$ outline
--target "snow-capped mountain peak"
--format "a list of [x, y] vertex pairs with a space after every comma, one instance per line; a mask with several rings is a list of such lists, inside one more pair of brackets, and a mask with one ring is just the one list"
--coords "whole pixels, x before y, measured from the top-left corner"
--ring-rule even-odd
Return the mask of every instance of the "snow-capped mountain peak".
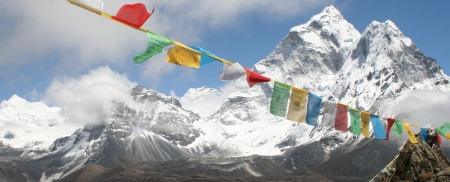
[[214, 88], [211, 88], [203, 86], [204, 87], [196, 88], [191, 88], [179, 99], [187, 101], [193, 101], [201, 99], [205, 97], [206, 96], [220, 96], [222, 93], [218, 90]]
[[191, 110], [196, 113], [203, 117], [206, 117], [212, 114], [217, 111], [217, 110], [220, 106], [225, 100], [227, 96], [222, 94], [223, 93], [216, 89], [203, 86], [204, 87], [196, 88], [191, 88], [179, 99], [184, 109], [185, 108]]
[[[328, 6], [323, 12], [316, 15], [311, 18], [307, 23], [291, 28], [290, 32], [297, 32], [305, 34], [304, 39], [306, 42], [315, 43], [315, 44], [320, 43], [320, 38], [327, 37], [331, 38], [335, 47], [340, 47], [342, 46], [347, 48], [348, 50], [350, 45], [359, 38], [360, 34], [351, 24], [347, 22], [339, 11], [333, 6]], [[310, 33], [314, 33], [318, 35], [315, 39], [314, 36]]]
[[51, 144], [57, 138], [69, 135], [78, 128], [82, 127], [82, 124], [71, 123], [67, 123], [60, 114], [61, 107], [50, 107], [42, 102], [29, 102], [22, 98], [14, 94], [8, 101], [3, 101], [0, 105], [0, 140], [14, 148], [24, 148], [27, 150], [46, 150]]

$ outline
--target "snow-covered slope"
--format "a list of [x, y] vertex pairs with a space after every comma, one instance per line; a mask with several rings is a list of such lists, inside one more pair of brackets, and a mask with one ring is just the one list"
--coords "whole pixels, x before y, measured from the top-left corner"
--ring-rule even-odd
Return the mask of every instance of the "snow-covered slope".
[[339, 98], [341, 102], [363, 110], [370, 110], [374, 112], [379, 110], [379, 102], [390, 104], [406, 92], [413, 89], [437, 89], [446, 91], [450, 91], [449, 81], [449, 77], [445, 75], [440, 67], [435, 60], [424, 55], [409, 38], [405, 37], [392, 21], [388, 20], [382, 23], [375, 21], [370, 24], [366, 29], [348, 57], [346, 62], [341, 70], [329, 84], [331, 95]]
[[49, 146], [53, 143], [56, 138], [63, 137], [69, 135], [79, 128], [84, 126], [71, 123], [65, 122], [64, 118], [61, 117], [59, 113], [62, 108], [56, 107], [49, 107], [41, 102], [29, 102], [24, 99], [17, 96], [18, 95], [14, 95], [7, 101], [3, 101], [0, 105], [0, 139], [3, 143], [15, 148], [22, 148], [25, 150], [47, 150]]
[[[215, 137], [219, 146], [224, 146], [215, 151], [217, 156], [237, 156], [257, 154], [262, 155], [278, 155], [290, 147], [302, 145], [316, 141], [326, 134], [330, 136], [336, 135], [341, 138], [340, 142], [344, 143], [352, 138], [351, 135], [339, 133], [331, 129], [325, 128], [312, 132], [313, 127], [305, 124], [296, 123], [270, 114], [269, 108], [273, 85], [269, 83], [261, 83], [251, 89], [247, 87], [243, 78], [236, 82], [237, 91], [232, 92], [218, 112], [206, 119], [204, 125], [212, 128], [203, 130], [207, 133], [213, 131], [217, 132]], [[358, 41], [360, 34], [355, 28], [342, 17], [343, 16], [332, 5], [306, 23], [292, 28], [289, 33], [266, 59], [256, 64], [253, 70], [264, 75], [269, 75], [272, 79], [290, 84], [297, 87], [304, 88], [318, 94], [328, 88], [320, 84], [333, 78], [335, 74], [339, 72], [344, 64], [347, 56], [351, 51], [352, 45]]]
[[80, 168], [87, 164], [94, 163], [114, 166], [122, 163], [122, 160], [116, 160], [111, 158], [119, 157], [115, 150], [124, 152], [135, 160], [138, 159], [144, 161], [164, 161], [177, 159], [183, 156], [198, 156], [208, 150], [209, 145], [196, 139], [201, 135], [202, 131], [194, 127], [193, 123], [200, 119], [199, 115], [187, 110], [183, 109], [179, 101], [174, 98], [140, 86], [136, 86], [131, 92], [131, 96], [138, 103], [131, 103], [117, 102], [112, 112], [112, 117], [108, 122], [98, 125], [86, 125], [82, 130], [78, 130], [71, 136], [60, 138], [54, 142], [45, 158], [58, 158], [57, 167], [46, 171], [41, 180], [44, 181], [49, 181], [63, 177]]
[[315, 92], [319, 91], [317, 85], [332, 78], [341, 69], [345, 62], [347, 56], [351, 50], [352, 45], [359, 39], [360, 33], [349, 23], [344, 18], [337, 9], [330, 5], [321, 13], [312, 17], [311, 20], [303, 24], [292, 28], [284, 39], [278, 44], [273, 52], [263, 60], [259, 62], [255, 65], [254, 70], [264, 75], [270, 75], [271, 78], [280, 81]]
[[223, 93], [216, 89], [212, 88], [204, 87], [200, 87], [202, 88], [192, 88], [187, 91], [179, 100], [183, 108], [190, 110], [197, 113], [202, 117], [206, 117], [212, 114], [219, 108], [222, 103], [226, 98], [226, 96], [223, 96]]

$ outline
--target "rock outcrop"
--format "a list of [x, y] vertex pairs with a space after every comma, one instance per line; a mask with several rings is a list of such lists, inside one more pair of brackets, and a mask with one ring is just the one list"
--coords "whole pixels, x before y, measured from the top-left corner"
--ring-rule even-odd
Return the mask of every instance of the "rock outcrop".
[[376, 176], [371, 181], [375, 182], [388, 181], [398, 182], [415, 181], [450, 181], [450, 162], [437, 145], [429, 144], [421, 140], [421, 135], [416, 135], [418, 142], [417, 144], [411, 143], [410, 140], [406, 141], [397, 157], [385, 168]]

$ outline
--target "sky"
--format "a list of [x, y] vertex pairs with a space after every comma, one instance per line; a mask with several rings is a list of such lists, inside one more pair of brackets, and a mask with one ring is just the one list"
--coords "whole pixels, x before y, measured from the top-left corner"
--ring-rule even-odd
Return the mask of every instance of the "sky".
[[[204, 86], [221, 89], [230, 83], [220, 80], [219, 74], [223, 66], [220, 62], [203, 66], [199, 69], [188, 68], [166, 63], [164, 54], [157, 55], [141, 64], [131, 63], [134, 55], [146, 49], [146, 35], [141, 32], [94, 14], [71, 4], [64, 0], [0, 0], [0, 76], [0, 101], [7, 100], [15, 94], [30, 101], [46, 101], [56, 105], [61, 104], [55, 97], [92, 100], [84, 97], [82, 93], [90, 92], [74, 86], [86, 87], [90, 77], [99, 77], [103, 84], [119, 85], [118, 92], [138, 84], [169, 95], [181, 96], [190, 88], [196, 88]], [[199, 46], [222, 58], [252, 68], [254, 64], [269, 55], [292, 27], [305, 23], [314, 15], [322, 12], [325, 7], [333, 5], [341, 12], [346, 20], [355, 26], [360, 33], [374, 20], [382, 22], [390, 20], [428, 56], [435, 58], [446, 74], [450, 73], [450, 64], [448, 60], [450, 53], [450, 17], [447, 12], [450, 7], [450, 0], [432, 1], [384, 0], [380, 1], [370, 0], [366, 1], [354, 0], [249, 0], [245, 1], [237, 0], [218, 1], [214, 0], [179, 0], [175, 1], [153, 0], [124, 0], [118, 1], [104, 0], [104, 12], [114, 15], [122, 5], [140, 2], [144, 3], [148, 9], [155, 7], [155, 12], [142, 27], [188, 45]], [[104, 87], [104, 94], [108, 93], [108, 87]], [[109, 76], [118, 80], [105, 78]]]

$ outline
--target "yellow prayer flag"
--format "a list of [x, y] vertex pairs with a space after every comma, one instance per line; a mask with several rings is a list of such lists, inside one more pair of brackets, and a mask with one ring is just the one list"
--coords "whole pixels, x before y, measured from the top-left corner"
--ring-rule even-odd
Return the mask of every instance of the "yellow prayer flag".
[[370, 117], [370, 113], [368, 112], [361, 112], [361, 116], [362, 130], [363, 136], [367, 138], [370, 138], [369, 131]]
[[413, 126], [420, 130], [421, 129], [420, 126], [419, 126], [416, 124], [410, 124], [410, 126]]
[[174, 47], [169, 49], [166, 59], [167, 62], [180, 65], [194, 68], [198, 68], [200, 67], [200, 63], [201, 57], [200, 52], [194, 50], [178, 42], [174, 42], [175, 46]]
[[407, 134], [408, 135], [411, 142], [412, 143], [418, 143], [418, 141], [417, 141], [415, 136], [410, 126], [410, 124], [403, 122], [402, 123], [402, 124]]
[[307, 110], [306, 109], [307, 104], [308, 92], [305, 90], [293, 87], [291, 89], [291, 94], [290, 101], [288, 109], [288, 111], [286, 119], [293, 121], [300, 122], [305, 122]]

